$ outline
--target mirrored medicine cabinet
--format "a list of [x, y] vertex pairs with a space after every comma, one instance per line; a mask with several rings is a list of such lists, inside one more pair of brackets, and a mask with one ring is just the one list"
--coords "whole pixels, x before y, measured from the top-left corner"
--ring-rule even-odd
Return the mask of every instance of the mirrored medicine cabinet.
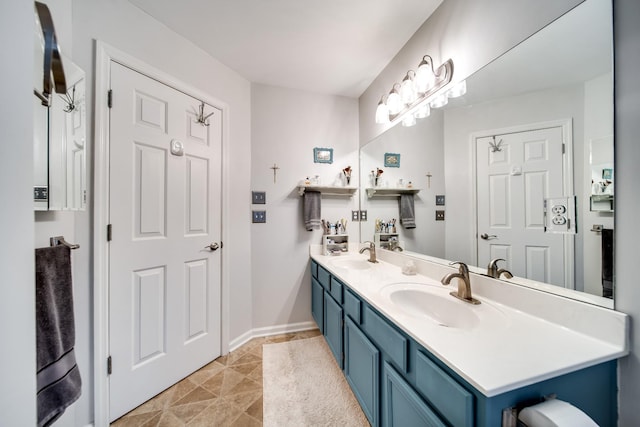
[[[58, 50], [55, 39], [55, 34], [47, 41], [47, 28], [41, 26], [37, 13], [36, 20], [34, 42], [34, 92], [33, 97], [34, 119], [34, 186], [33, 191], [34, 211], [86, 210], [86, 125], [85, 98], [86, 88], [84, 71]], [[50, 83], [46, 79], [54, 80], [53, 76], [42, 77], [46, 62], [56, 62], [60, 73], [60, 63], [63, 70], [62, 80], [66, 85], [66, 93], [48, 93], [54, 91], [45, 87]], [[54, 82], [53, 86], [60, 92], [60, 85]], [[50, 48], [51, 40], [55, 46], [52, 54]]]

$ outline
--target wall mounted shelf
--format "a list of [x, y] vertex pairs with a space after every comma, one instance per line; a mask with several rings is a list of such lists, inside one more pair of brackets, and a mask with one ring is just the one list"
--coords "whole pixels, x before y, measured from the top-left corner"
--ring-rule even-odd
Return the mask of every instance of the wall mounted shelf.
[[369, 198], [376, 196], [399, 196], [402, 194], [416, 194], [421, 190], [416, 188], [379, 188], [367, 188], [366, 191]]
[[303, 196], [306, 190], [317, 191], [324, 195], [339, 196], [351, 196], [357, 191], [357, 187], [328, 186], [314, 185], [298, 185], [298, 195]]

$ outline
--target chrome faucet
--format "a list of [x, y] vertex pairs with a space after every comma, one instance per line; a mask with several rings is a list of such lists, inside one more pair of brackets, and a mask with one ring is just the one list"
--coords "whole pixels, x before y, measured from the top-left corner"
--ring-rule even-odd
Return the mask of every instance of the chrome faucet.
[[360, 254], [364, 253], [365, 250], [369, 250], [370, 254], [369, 259], [368, 261], [372, 263], [376, 263], [378, 262], [376, 258], [376, 251], [374, 242], [368, 241], [363, 242], [365, 243], [369, 243], [369, 245], [370, 246], [361, 248], [359, 251]]
[[459, 264], [459, 268], [457, 273], [450, 273], [446, 275], [440, 280], [443, 285], [449, 285], [452, 279], [457, 278], [458, 280], [458, 292], [450, 292], [451, 295], [468, 303], [475, 304], [480, 304], [480, 301], [472, 297], [470, 282], [469, 271], [467, 265], [461, 262], [454, 262], [448, 265], [451, 265]]
[[497, 265], [498, 261], [507, 261], [504, 259], [498, 258], [490, 261], [487, 268], [487, 275], [491, 277], [499, 279], [502, 274], [508, 279], [512, 278], [513, 276], [509, 270], [503, 269], [498, 269]]

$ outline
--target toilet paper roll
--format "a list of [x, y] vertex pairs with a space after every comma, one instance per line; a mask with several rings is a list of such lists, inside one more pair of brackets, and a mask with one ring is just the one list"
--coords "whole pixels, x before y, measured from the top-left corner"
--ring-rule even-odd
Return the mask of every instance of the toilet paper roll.
[[519, 412], [518, 420], [528, 427], [599, 427], [589, 416], [579, 409], [567, 402], [556, 399], [552, 399], [523, 409]]

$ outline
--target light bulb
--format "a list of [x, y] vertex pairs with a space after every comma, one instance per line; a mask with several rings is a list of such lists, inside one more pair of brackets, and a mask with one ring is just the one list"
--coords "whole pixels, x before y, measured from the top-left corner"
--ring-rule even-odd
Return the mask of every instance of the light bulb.
[[[418, 93], [425, 93], [433, 86], [435, 81], [435, 77], [433, 71], [431, 62], [431, 58], [427, 55], [423, 59], [419, 65], [415, 76], [414, 81], [415, 91]], [[429, 58], [428, 62], [426, 58]]]
[[451, 87], [451, 88], [447, 90], [446, 94], [448, 98], [455, 98], [464, 95], [466, 92], [466, 81], [464, 80], [460, 82], [459, 82]]
[[431, 108], [439, 108], [444, 106], [448, 103], [448, 99], [445, 93], [441, 93], [430, 101], [430, 104]]
[[377, 107], [375, 116], [375, 120], [377, 124], [385, 124], [389, 122], [389, 109], [382, 99], [381, 100]]
[[402, 102], [401, 98], [395, 87], [400, 85], [396, 84], [391, 91], [387, 99], [387, 105], [390, 114], [395, 114], [399, 113], [402, 109]]
[[414, 115], [412, 114], [407, 114], [402, 120], [402, 125], [406, 127], [408, 127], [412, 126], [416, 124], [416, 119]]
[[415, 118], [420, 119], [428, 117], [430, 114], [430, 107], [428, 103], [424, 103], [415, 111], [414, 116]]
[[409, 71], [403, 80], [400, 89], [400, 95], [402, 103], [406, 105], [411, 105], [417, 99], [417, 95], [414, 89], [414, 82], [411, 74], [415, 75], [415, 72]]

